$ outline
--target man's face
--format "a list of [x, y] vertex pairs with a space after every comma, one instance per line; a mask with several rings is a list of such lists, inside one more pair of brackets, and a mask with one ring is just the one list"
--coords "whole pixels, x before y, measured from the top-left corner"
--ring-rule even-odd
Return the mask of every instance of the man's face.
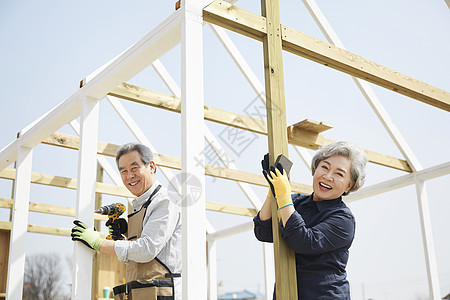
[[119, 171], [121, 175], [122, 180], [127, 189], [134, 195], [138, 197], [148, 190], [152, 186], [155, 181], [155, 177], [154, 173], [155, 169], [155, 164], [152, 160], [147, 167], [145, 166], [138, 151], [134, 150], [123, 155], [119, 159]]

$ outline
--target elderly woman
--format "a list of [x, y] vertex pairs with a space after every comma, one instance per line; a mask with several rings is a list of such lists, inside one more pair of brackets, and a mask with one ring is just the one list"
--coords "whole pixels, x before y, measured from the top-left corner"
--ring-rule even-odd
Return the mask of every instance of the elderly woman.
[[[348, 260], [349, 250], [353, 240], [355, 231], [355, 220], [352, 213], [342, 200], [342, 196], [357, 190], [363, 185], [367, 160], [364, 152], [345, 142], [337, 142], [328, 145], [318, 150], [312, 160], [313, 191], [311, 195], [291, 194], [291, 187], [286, 173], [281, 166], [273, 166], [267, 171], [267, 162], [262, 161], [264, 174], [276, 199], [282, 223], [282, 237], [295, 252], [298, 298], [303, 300], [318, 299], [350, 299], [349, 283], [346, 279], [346, 265]], [[269, 188], [268, 197], [254, 220], [254, 232], [257, 239], [264, 242], [273, 242], [271, 215], [271, 192]]]

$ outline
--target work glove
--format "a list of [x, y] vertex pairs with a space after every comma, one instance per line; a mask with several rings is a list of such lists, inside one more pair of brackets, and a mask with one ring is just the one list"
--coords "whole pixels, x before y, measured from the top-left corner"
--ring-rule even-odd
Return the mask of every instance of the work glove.
[[291, 191], [291, 186], [288, 177], [281, 164], [277, 164], [277, 166], [270, 166], [270, 172], [266, 178], [270, 181], [274, 188], [275, 196], [279, 209], [292, 204]]
[[127, 221], [123, 218], [119, 218], [113, 221], [111, 220], [113, 219], [108, 219], [107, 223], [106, 221], [106, 226], [108, 226], [109, 234], [106, 239], [118, 240], [120, 240], [124, 239], [122, 235], [127, 233], [128, 227]]
[[273, 185], [269, 179], [269, 177], [268, 179], [270, 169], [269, 160], [269, 153], [267, 153], [266, 155], [265, 153], [263, 160], [261, 161], [262, 169], [263, 174], [267, 181], [274, 197], [275, 197], [275, 193]]
[[87, 227], [84, 223], [76, 219], [73, 223], [76, 225], [72, 230], [71, 236], [73, 241], [79, 241], [86, 245], [88, 247], [94, 250], [99, 250], [101, 245], [105, 239], [101, 237], [101, 236], [100, 232], [98, 232], [92, 229]]

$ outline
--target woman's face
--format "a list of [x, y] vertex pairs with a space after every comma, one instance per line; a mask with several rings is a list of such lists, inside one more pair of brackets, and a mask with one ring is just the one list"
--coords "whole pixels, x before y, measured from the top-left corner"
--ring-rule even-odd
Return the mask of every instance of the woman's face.
[[316, 168], [313, 178], [313, 190], [314, 192], [313, 201], [331, 200], [340, 197], [343, 193], [348, 191], [352, 187], [354, 183], [351, 179], [350, 171], [351, 169], [351, 161], [346, 157], [338, 155], [334, 155], [321, 161]]

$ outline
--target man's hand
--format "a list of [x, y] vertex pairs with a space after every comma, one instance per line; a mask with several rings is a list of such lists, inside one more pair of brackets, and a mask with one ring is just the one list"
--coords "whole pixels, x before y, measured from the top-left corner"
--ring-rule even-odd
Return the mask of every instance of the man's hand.
[[123, 218], [119, 218], [114, 221], [110, 219], [106, 222], [106, 226], [108, 226], [109, 232], [107, 239], [120, 240], [124, 239], [122, 235], [127, 233], [128, 227], [127, 221]]
[[273, 165], [270, 169], [270, 172], [266, 178], [269, 182], [270, 181], [274, 188], [275, 196], [279, 209], [293, 204], [291, 196], [291, 186], [287, 174], [284, 170], [280, 164], [277, 164], [276, 169]]
[[86, 245], [88, 247], [94, 250], [99, 250], [101, 245], [105, 239], [101, 237], [101, 236], [100, 232], [95, 231], [92, 229], [88, 228], [85, 224], [78, 220], [75, 220], [74, 223], [76, 225], [72, 230], [71, 236], [73, 241], [79, 241]]

